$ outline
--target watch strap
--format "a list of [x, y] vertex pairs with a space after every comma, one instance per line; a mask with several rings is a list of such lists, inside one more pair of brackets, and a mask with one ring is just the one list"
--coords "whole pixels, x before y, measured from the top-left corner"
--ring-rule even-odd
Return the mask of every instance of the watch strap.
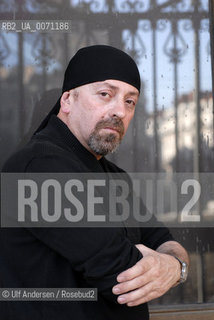
[[179, 279], [177, 284], [182, 283], [183, 283], [187, 280], [188, 270], [188, 266], [186, 262], [181, 261], [178, 257], [174, 256], [173, 257], [178, 260], [181, 266], [181, 270], [180, 279]]

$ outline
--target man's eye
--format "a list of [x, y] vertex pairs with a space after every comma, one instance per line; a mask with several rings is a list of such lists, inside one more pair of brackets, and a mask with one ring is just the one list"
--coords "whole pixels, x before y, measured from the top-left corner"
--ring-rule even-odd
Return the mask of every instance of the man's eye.
[[134, 100], [126, 100], [127, 104], [130, 105], [135, 106], [135, 104], [136, 104]]
[[101, 92], [100, 95], [104, 97], [106, 97], [110, 96], [109, 93], [105, 92]]

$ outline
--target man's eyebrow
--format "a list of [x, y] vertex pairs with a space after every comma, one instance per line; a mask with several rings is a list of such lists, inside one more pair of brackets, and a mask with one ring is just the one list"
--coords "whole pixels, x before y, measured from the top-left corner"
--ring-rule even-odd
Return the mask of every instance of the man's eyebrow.
[[98, 83], [94, 83], [94, 86], [98, 87], [99, 86], [103, 86], [101, 85], [109, 87], [111, 89], [115, 90], [120, 89], [118, 87], [108, 83], [109, 82], [96, 82]]
[[139, 92], [129, 92], [128, 94], [130, 95], [139, 97], [140, 93], [139, 95]]
[[[98, 82], [93, 84], [96, 86], [103, 85], [104, 85], [108, 87], [113, 90], [117, 90], [119, 89], [118, 87], [111, 84], [107, 82]], [[139, 96], [139, 92], [131, 91], [126, 94], [129, 95], [140, 97]]]

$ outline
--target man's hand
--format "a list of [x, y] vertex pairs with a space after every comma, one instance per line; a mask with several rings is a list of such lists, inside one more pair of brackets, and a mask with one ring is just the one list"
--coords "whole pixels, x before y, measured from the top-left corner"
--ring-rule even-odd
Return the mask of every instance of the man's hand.
[[113, 287], [113, 293], [119, 295], [118, 299], [118, 303], [122, 304], [126, 304], [129, 306], [136, 306], [140, 304], [144, 303], [161, 296], [173, 286], [180, 279], [181, 267], [179, 261], [171, 255], [155, 251], [141, 244], [135, 246], [140, 250], [144, 257], [139, 261], [132, 267], [118, 275], [117, 280], [120, 283]]

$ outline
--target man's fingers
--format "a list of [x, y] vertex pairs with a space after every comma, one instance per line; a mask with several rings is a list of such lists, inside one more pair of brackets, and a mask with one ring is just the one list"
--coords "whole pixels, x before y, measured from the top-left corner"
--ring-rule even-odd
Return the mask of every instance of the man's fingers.
[[137, 249], [142, 253], [144, 257], [139, 261], [132, 267], [130, 268], [118, 275], [117, 280], [118, 282], [122, 282], [131, 280], [143, 274], [150, 269], [153, 264], [155, 263], [152, 255], [154, 252], [153, 250], [141, 244], [137, 244], [139, 245], [136, 245]]
[[142, 258], [141, 260], [137, 262], [134, 266], [130, 268], [118, 275], [117, 280], [118, 282], [122, 282], [131, 280], [141, 275], [142, 275], [150, 269], [150, 263], [146, 260], [148, 259]]
[[119, 304], [127, 304], [128, 306], [137, 305], [141, 303], [144, 303], [151, 300], [161, 296], [162, 294], [162, 289], [159, 287], [155, 285], [155, 282], [151, 282], [146, 285], [145, 286], [138, 289], [130, 292], [126, 294], [119, 296], [117, 300]]
[[150, 277], [148, 277], [148, 272], [143, 275], [128, 281], [119, 283], [119, 284], [113, 287], [113, 293], [116, 294], [122, 294], [130, 291], [133, 290], [137, 289], [145, 285], [150, 281], [151, 281]]

